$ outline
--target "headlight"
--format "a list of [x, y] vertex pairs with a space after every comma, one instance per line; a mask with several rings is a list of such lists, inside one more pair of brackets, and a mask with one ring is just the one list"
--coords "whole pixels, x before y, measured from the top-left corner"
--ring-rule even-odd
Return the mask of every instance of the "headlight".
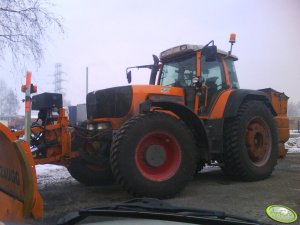
[[107, 123], [98, 123], [97, 126], [97, 130], [102, 130], [111, 128], [111, 124], [106, 122]]
[[94, 125], [92, 124], [87, 124], [87, 129], [91, 131], [94, 130]]

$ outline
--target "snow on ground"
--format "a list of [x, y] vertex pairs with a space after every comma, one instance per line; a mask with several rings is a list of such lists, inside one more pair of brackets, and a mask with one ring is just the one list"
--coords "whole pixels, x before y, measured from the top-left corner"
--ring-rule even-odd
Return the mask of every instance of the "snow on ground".
[[201, 173], [205, 173], [209, 172], [216, 171], [220, 170], [220, 167], [219, 166], [215, 166], [205, 165], [205, 166], [201, 171]]
[[48, 175], [50, 173], [55, 173], [59, 171], [64, 170], [63, 168], [65, 167], [61, 166], [48, 164], [45, 165], [36, 165], [36, 170], [38, 175], [41, 176]]
[[297, 137], [291, 137], [285, 144], [285, 148], [288, 149], [288, 153], [300, 153], [300, 138], [299, 136]]
[[36, 165], [37, 181], [39, 188], [43, 188], [50, 184], [58, 183], [75, 182], [76, 182], [71, 176], [68, 171], [64, 166], [53, 165], [49, 164], [44, 164], [46, 165]]
[[300, 132], [297, 130], [290, 130], [290, 138], [285, 144], [285, 148], [288, 149], [288, 153], [300, 153]]

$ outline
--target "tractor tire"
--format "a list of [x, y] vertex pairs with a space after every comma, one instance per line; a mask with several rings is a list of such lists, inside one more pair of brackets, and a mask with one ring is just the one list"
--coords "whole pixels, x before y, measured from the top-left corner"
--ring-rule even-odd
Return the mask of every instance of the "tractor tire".
[[125, 122], [116, 134], [112, 144], [111, 159], [112, 170], [116, 181], [130, 194], [139, 197], [153, 197], [163, 199], [172, 197], [184, 188], [193, 176], [196, 170], [197, 154], [197, 150], [194, 138], [191, 132], [185, 124], [181, 121], [172, 116], [162, 113], [155, 112], [146, 114], [139, 115]]
[[224, 156], [223, 154], [224, 165], [222, 169], [226, 175], [228, 175], [234, 179], [244, 181], [255, 181], [264, 179], [270, 176], [277, 162], [278, 154], [278, 144], [277, 131], [274, 119], [270, 111], [263, 102], [251, 100], [244, 103], [241, 106], [236, 117], [225, 121], [224, 128]]
[[79, 157], [72, 159], [68, 167], [67, 168], [71, 176], [80, 183], [86, 185], [90, 186], [95, 185], [108, 185], [114, 183], [113, 175], [111, 169], [108, 165], [94, 164], [90, 163]]

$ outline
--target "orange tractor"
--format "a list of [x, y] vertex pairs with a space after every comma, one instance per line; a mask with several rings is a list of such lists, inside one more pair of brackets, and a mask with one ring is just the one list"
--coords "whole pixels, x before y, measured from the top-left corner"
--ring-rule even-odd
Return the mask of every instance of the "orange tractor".
[[[127, 68], [127, 79], [131, 83], [131, 68], [151, 68], [149, 85], [132, 85], [101, 90], [89, 93], [86, 98], [87, 120], [79, 126], [73, 127], [68, 126], [68, 120], [62, 107], [62, 97], [58, 94], [44, 93], [32, 97], [32, 108], [39, 111], [38, 121], [31, 125], [31, 141], [24, 146], [28, 154], [30, 144], [33, 158], [31, 168], [36, 164], [52, 163], [66, 166], [73, 177], [81, 183], [88, 185], [100, 185], [116, 182], [132, 195], [162, 198], [170, 198], [183, 189], [196, 172], [201, 170], [205, 164], [218, 164], [226, 175], [238, 180], [253, 181], [267, 178], [272, 172], [279, 158], [284, 158], [286, 154], [284, 143], [289, 139], [289, 129], [287, 115], [287, 96], [272, 89], [254, 90], [240, 89], [234, 65], [237, 57], [228, 52], [219, 50], [212, 41], [205, 46], [195, 45], [181, 45], [162, 52], [159, 57], [153, 56], [154, 64]], [[0, 166], [2, 166], [8, 146], [23, 142], [18, 139], [24, 135], [24, 131], [10, 132], [0, 126], [1, 141], [0, 150], [1, 155]], [[0, 175], [0, 189], [4, 194], [4, 181]], [[235, 41], [235, 35], [232, 35], [230, 41], [232, 46]], [[2, 168], [9, 168], [10, 164], [6, 163]], [[1, 142], [11, 136], [11, 141]], [[11, 170], [16, 171], [12, 164]], [[36, 205], [31, 203], [32, 209]]]

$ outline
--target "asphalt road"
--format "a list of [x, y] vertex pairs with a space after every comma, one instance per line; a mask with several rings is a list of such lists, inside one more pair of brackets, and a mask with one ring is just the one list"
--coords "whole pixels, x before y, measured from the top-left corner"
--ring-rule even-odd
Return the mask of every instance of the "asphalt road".
[[[177, 205], [224, 211], [228, 213], [255, 219], [262, 222], [270, 224], [279, 224], [269, 219], [265, 213], [266, 207], [273, 204], [279, 204], [287, 206], [293, 209], [300, 215], [300, 153], [292, 153], [287, 155], [286, 159], [279, 161], [271, 177], [265, 180], [257, 182], [238, 182], [227, 179], [218, 167], [205, 169], [201, 173], [197, 174], [187, 187], [176, 197], [167, 201]], [[27, 222], [33, 224], [55, 224], [59, 218], [69, 212], [88, 207], [93, 207], [99, 204], [123, 201], [133, 198], [116, 185], [112, 185], [103, 187], [87, 187], [78, 183], [68, 175], [57, 180], [57, 173], [49, 174], [43, 179], [55, 180], [56, 182], [43, 183], [39, 188], [45, 203], [45, 215], [44, 220], [39, 222], [28, 220]], [[300, 224], [300, 218], [295, 224]]]

